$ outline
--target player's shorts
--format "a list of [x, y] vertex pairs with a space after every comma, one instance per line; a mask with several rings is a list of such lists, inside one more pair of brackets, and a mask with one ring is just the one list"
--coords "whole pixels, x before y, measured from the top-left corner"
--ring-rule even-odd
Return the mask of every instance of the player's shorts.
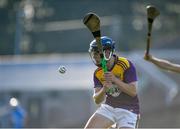
[[133, 128], [137, 128], [137, 124], [139, 119], [139, 116], [136, 114], [132, 112], [125, 109], [119, 108], [114, 108], [106, 104], [101, 104], [101, 106], [99, 107], [95, 113], [96, 113], [100, 114], [109, 119], [113, 121], [116, 125], [116, 127], [123, 128], [121, 127]]

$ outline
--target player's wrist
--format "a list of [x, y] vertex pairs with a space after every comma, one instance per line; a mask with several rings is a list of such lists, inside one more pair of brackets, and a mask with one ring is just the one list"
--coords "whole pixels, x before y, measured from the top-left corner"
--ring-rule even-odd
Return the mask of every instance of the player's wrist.
[[114, 77], [112, 82], [115, 84], [117, 84], [120, 80], [116, 77]]
[[109, 88], [104, 86], [102, 89], [103, 92], [106, 92], [107, 88], [108, 90]]

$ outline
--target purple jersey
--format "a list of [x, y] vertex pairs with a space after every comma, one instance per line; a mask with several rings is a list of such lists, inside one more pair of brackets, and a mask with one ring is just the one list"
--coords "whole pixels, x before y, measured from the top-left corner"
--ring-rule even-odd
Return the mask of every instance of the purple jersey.
[[[139, 101], [137, 95], [134, 97], [132, 97], [125, 93], [120, 91], [121, 90], [114, 85], [115, 89], [113, 94], [106, 93], [107, 96], [106, 99], [105, 103], [115, 108], [121, 108], [126, 109], [137, 114], [139, 114]], [[113, 67], [111, 70], [115, 76], [121, 80], [126, 83], [136, 82], [137, 80], [136, 70], [134, 66], [130, 61], [125, 58], [121, 57], [118, 57], [114, 55], [116, 59]], [[102, 87], [103, 86], [102, 84], [104, 80], [103, 73], [103, 72], [102, 68], [98, 68], [94, 73], [94, 88], [98, 87]]]

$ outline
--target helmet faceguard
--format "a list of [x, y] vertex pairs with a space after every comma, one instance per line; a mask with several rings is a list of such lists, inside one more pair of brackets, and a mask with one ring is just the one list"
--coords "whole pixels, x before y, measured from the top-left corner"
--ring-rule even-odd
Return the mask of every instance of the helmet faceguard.
[[89, 53], [91, 58], [95, 65], [100, 66], [101, 66], [101, 59], [104, 57], [105, 60], [110, 60], [111, 56], [112, 56], [114, 51], [115, 51], [115, 44], [113, 40], [112, 42], [112, 39], [106, 36], [102, 36], [104, 37], [101, 37], [102, 49], [104, 51], [100, 52], [97, 46], [96, 40], [93, 40], [90, 44]]

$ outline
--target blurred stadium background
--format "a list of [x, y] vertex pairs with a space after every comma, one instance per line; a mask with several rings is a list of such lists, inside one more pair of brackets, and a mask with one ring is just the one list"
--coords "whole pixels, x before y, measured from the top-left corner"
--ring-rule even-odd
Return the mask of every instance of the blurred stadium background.
[[[87, 52], [90, 42], [93, 38], [89, 31], [85, 27], [82, 22], [83, 16], [89, 12], [95, 12], [102, 18], [102, 34], [112, 37], [116, 42], [116, 52], [120, 55], [124, 56], [132, 60], [135, 64], [137, 68], [139, 80], [139, 95], [142, 113], [140, 123], [140, 128], [180, 127], [180, 94], [178, 91], [180, 84], [180, 74], [160, 70], [155, 66], [143, 60], [143, 56], [146, 45], [146, 34], [147, 28], [146, 5], [152, 4], [159, 8], [161, 14], [155, 21], [153, 26], [152, 41], [152, 48], [151, 53], [156, 56], [162, 58], [167, 59], [175, 63], [180, 63], [180, 36], [180, 0], [150, 0], [110, 0], [53, 0], [0, 0], [0, 94], [0, 127], [12, 127], [7, 117], [9, 101], [11, 97], [16, 97], [27, 112], [28, 119], [26, 127], [83, 127], [88, 119], [97, 108], [92, 99], [93, 79], [93, 71], [95, 67], [89, 57]], [[58, 73], [59, 64], [67, 67], [67, 72], [62, 75]]]

